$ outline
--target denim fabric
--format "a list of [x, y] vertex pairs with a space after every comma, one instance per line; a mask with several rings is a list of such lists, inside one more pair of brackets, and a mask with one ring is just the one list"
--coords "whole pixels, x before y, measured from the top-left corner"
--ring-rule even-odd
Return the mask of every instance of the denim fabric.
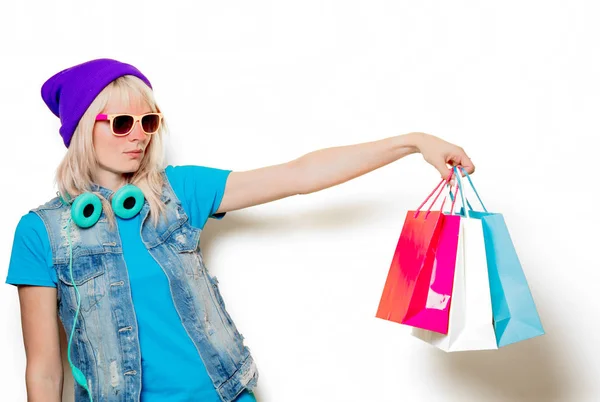
[[[47, 230], [53, 257], [53, 265], [58, 277], [58, 297], [59, 315], [67, 334], [71, 333], [77, 300], [69, 266], [69, 248], [66, 228], [70, 224], [72, 251], [72, 275], [81, 298], [81, 306], [71, 348], [72, 362], [85, 374], [94, 402], [139, 401], [142, 375], [139, 337], [129, 280], [118, 230], [109, 230], [104, 211], [96, 225], [86, 229], [79, 229], [73, 222], [69, 223], [70, 209], [55, 198], [47, 203], [33, 210], [43, 221]], [[250, 351], [225, 308], [216, 278], [208, 274], [199, 245], [201, 229], [192, 226], [181, 204], [165, 176], [161, 200], [166, 206], [166, 220], [161, 218], [156, 228], [148, 216], [149, 208], [146, 202], [140, 213], [141, 225], [140, 236], [148, 251], [161, 267], [168, 279], [173, 302], [186, 331], [199, 353], [222, 401], [231, 402], [245, 389], [252, 390], [257, 384], [258, 372]], [[89, 401], [89, 397], [83, 388], [75, 383], [75, 402]], [[96, 185], [93, 190], [101, 193], [104, 198], [109, 199], [113, 191]]]

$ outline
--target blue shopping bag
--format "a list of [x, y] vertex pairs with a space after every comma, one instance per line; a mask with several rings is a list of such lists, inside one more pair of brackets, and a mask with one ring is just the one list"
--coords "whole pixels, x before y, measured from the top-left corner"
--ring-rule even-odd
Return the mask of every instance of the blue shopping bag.
[[[502, 214], [488, 212], [481, 200], [467, 172], [461, 167], [461, 169], [478, 199], [484, 211], [475, 211], [467, 200], [467, 205], [469, 209], [468, 217], [482, 220], [491, 294], [494, 325], [497, 343], [500, 347], [542, 335], [545, 333], [524, 273], [506, 224]], [[463, 193], [461, 179], [457, 180], [461, 193]], [[464, 216], [464, 209], [461, 209], [460, 214]], [[458, 178], [459, 174], [455, 166], [455, 172]]]

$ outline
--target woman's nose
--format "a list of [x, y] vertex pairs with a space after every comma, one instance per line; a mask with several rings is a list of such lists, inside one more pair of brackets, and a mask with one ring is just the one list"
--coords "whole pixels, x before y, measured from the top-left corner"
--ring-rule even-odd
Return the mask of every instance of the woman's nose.
[[129, 140], [133, 140], [136, 139], [141, 141], [145, 140], [147, 136], [143, 130], [142, 131], [141, 123], [140, 121], [136, 121], [132, 130], [129, 134], [128, 136]]

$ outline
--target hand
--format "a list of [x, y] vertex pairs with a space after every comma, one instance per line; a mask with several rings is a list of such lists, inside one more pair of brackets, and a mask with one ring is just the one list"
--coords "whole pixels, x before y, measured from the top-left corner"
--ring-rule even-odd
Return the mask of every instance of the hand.
[[[424, 133], [411, 133], [415, 138], [415, 144], [418, 150], [426, 161], [438, 170], [443, 179], [447, 179], [450, 175], [452, 167], [461, 165], [469, 175], [475, 172], [475, 166], [465, 152], [463, 148], [445, 141], [435, 136]], [[454, 179], [450, 183], [454, 185]]]

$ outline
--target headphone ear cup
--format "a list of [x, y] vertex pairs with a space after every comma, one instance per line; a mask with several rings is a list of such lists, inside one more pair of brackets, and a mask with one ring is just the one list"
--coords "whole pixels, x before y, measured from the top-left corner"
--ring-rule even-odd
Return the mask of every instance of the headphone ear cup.
[[145, 198], [141, 189], [136, 186], [131, 184], [127, 184], [118, 190], [114, 195], [111, 203], [114, 213], [119, 217], [123, 219], [130, 219], [139, 213], [144, 204]]
[[102, 204], [100, 198], [96, 195], [89, 192], [85, 192], [77, 197], [73, 202], [71, 209], [71, 216], [73, 221], [81, 228], [87, 228], [93, 226], [98, 220], [102, 211]]

